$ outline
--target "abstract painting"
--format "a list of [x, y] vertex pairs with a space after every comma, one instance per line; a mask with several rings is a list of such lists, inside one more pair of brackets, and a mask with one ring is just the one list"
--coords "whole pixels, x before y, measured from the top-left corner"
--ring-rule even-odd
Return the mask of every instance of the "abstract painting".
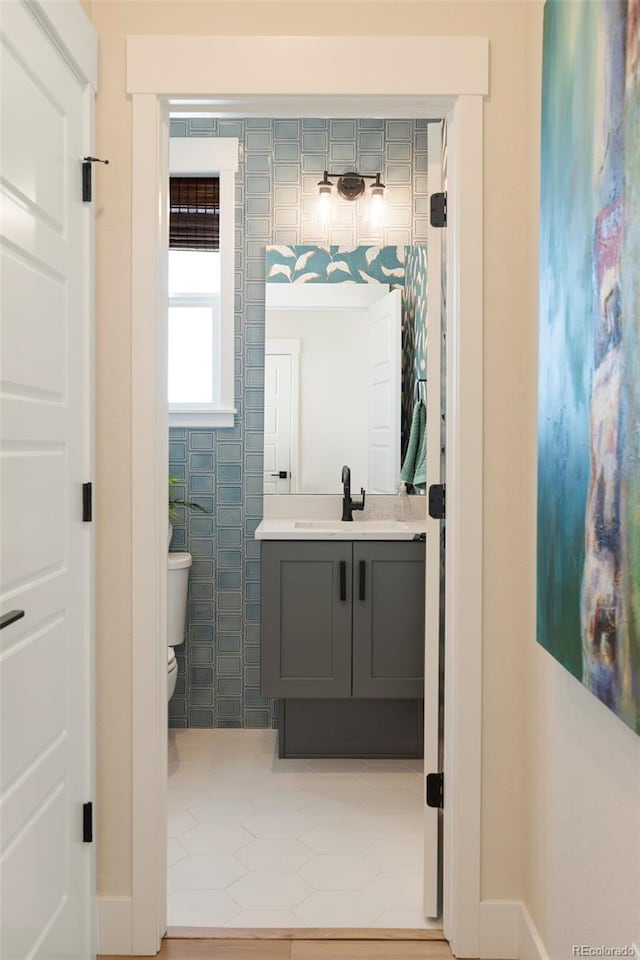
[[544, 13], [542, 116], [538, 440], [537, 638], [583, 685], [626, 724], [640, 734], [640, 0], [547, 0]]

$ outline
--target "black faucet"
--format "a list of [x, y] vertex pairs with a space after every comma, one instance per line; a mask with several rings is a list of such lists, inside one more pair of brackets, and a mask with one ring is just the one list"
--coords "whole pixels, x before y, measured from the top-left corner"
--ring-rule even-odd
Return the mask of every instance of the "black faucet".
[[354, 510], [364, 510], [366, 494], [364, 488], [361, 488], [362, 502], [357, 502], [351, 499], [350, 481], [351, 482], [350, 468], [345, 465], [342, 470], [343, 497], [342, 506], [342, 521], [353, 521], [353, 516], [352, 514]]

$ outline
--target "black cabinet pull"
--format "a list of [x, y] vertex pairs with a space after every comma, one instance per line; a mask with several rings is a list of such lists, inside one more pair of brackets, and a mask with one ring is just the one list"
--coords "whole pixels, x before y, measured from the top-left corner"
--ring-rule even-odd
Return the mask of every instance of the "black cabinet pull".
[[359, 566], [359, 597], [360, 601], [364, 601], [366, 597], [366, 561], [360, 559]]
[[347, 598], [346, 575], [346, 561], [342, 560], [344, 561], [340, 561], [340, 600], [344, 602]]
[[24, 610], [12, 610], [0, 617], [0, 630], [12, 624], [25, 616]]

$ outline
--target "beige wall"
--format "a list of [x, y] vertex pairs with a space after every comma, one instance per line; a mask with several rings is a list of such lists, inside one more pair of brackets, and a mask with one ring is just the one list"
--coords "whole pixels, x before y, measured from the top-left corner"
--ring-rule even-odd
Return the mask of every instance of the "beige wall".
[[411, 2], [361, 3], [175, 2], [96, 0], [86, 3], [100, 37], [100, 88], [97, 107], [97, 153], [110, 159], [109, 167], [97, 171], [98, 445], [99, 622], [98, 699], [99, 893], [104, 896], [127, 896], [131, 888], [131, 730], [130, 457], [131, 314], [130, 309], [130, 106], [125, 93], [125, 36], [134, 33], [317, 34], [322, 8], [322, 33], [464, 34], [489, 36], [491, 44], [491, 86], [485, 112], [485, 416], [484, 427], [485, 539], [483, 692], [484, 698], [482, 892], [484, 898], [519, 898], [523, 891], [523, 831], [525, 643], [531, 639], [531, 610], [524, 616], [532, 563], [528, 518], [524, 511], [525, 424], [534, 359], [529, 352], [532, 320], [526, 302], [524, 222], [529, 210], [525, 170], [525, 2]]
[[528, 128], [527, 169], [529, 192], [527, 287], [532, 316], [525, 329], [525, 351], [532, 359], [525, 370], [523, 448], [527, 594], [523, 609], [527, 658], [524, 666], [529, 696], [525, 747], [527, 759], [525, 830], [527, 844], [524, 897], [550, 957], [571, 957], [573, 944], [628, 946], [634, 941], [640, 948], [640, 739], [535, 643], [536, 433], [536, 339], [540, 118], [540, 93], [542, 54], [542, 8], [533, 6], [528, 11], [528, 70], [527, 111], [532, 120]]
[[110, 159], [110, 167], [97, 170], [98, 319], [99, 697], [99, 891], [104, 896], [127, 896], [131, 888], [131, 731], [130, 466], [130, 109], [125, 93], [125, 38], [128, 33], [311, 34], [317, 32], [318, 8], [323, 7], [322, 33], [473, 34], [489, 36], [491, 44], [491, 89], [485, 112], [485, 334], [484, 507], [485, 531], [483, 694], [482, 897], [526, 900], [551, 957], [569, 956], [572, 942], [615, 943], [640, 938], [640, 741], [535, 644], [536, 297], [541, 9], [539, 2], [391, 2], [362, 5], [343, 1], [334, 19], [329, 2], [179, 2], [83, 0], [99, 32], [101, 81], [97, 115], [97, 153]]

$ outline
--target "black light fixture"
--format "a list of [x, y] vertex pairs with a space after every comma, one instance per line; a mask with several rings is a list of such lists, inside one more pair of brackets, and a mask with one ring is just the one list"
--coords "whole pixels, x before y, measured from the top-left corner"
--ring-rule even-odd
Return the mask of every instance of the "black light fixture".
[[338, 173], [331, 173], [325, 170], [323, 178], [318, 184], [320, 197], [330, 197], [333, 185], [331, 181], [336, 180], [337, 192], [344, 200], [355, 201], [365, 194], [365, 180], [369, 179], [375, 181], [371, 186], [371, 196], [384, 197], [385, 186], [382, 182], [380, 173], [373, 175], [364, 175], [356, 172]]

